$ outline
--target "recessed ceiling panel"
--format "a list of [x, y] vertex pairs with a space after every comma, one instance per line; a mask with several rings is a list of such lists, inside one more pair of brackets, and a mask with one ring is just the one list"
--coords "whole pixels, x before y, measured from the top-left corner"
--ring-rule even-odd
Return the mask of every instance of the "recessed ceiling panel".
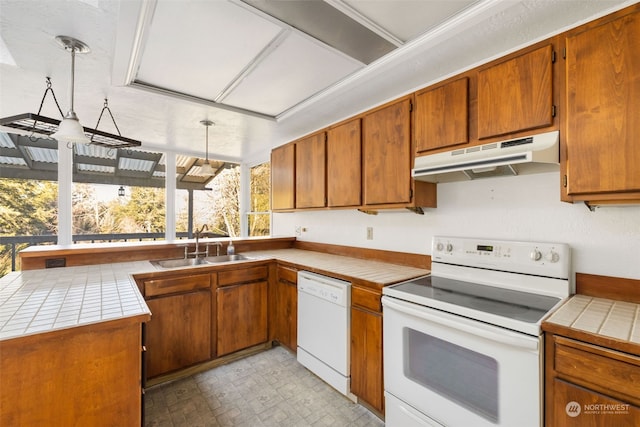
[[265, 0], [241, 0], [272, 16], [361, 62], [368, 64], [394, 50], [396, 46], [378, 34], [324, 1], [294, 0], [283, 1]]
[[236, 107], [248, 109], [269, 115], [276, 116], [291, 107], [340, 80], [363, 66], [363, 65], [292, 31], [288, 37], [245, 78], [222, 102]]
[[157, 5], [145, 44], [138, 71], [136, 81], [172, 91], [212, 100], [248, 65], [281, 30], [279, 26], [243, 8], [226, 1], [201, 1], [193, 2], [171, 1], [160, 1]]
[[344, 3], [401, 40], [405, 42], [412, 40], [421, 34], [434, 27], [478, 1], [479, 0], [397, 0], [391, 1], [369, 0], [340, 0]]

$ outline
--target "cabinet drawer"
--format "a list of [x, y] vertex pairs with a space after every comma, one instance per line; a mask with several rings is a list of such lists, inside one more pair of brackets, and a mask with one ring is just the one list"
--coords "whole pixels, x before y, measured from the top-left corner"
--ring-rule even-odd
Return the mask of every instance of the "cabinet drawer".
[[278, 280], [295, 284], [297, 283], [297, 272], [296, 270], [284, 267], [278, 267], [277, 271], [278, 279]]
[[381, 293], [377, 291], [367, 289], [354, 286], [352, 286], [352, 305], [357, 306], [377, 312], [382, 312], [381, 297]]
[[234, 270], [225, 271], [218, 273], [218, 285], [222, 286], [267, 279], [268, 275], [268, 270], [267, 266], [257, 266], [259, 267], [242, 268]]
[[584, 381], [608, 390], [614, 390], [627, 396], [637, 396], [640, 382], [640, 358], [632, 355], [569, 339], [561, 337], [555, 337], [555, 350], [554, 367], [557, 373], [569, 376], [577, 380]]
[[144, 296], [147, 298], [167, 294], [183, 292], [188, 292], [200, 289], [210, 288], [210, 274], [200, 274], [198, 275], [190, 275], [164, 279], [148, 280], [144, 282]]

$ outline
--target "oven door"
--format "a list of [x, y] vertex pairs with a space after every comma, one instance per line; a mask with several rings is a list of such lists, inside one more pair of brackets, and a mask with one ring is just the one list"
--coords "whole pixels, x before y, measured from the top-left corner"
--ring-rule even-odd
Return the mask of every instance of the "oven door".
[[387, 400], [386, 419], [388, 427], [403, 427], [403, 415], [412, 408], [426, 416], [429, 421], [417, 425], [476, 426], [541, 426], [541, 367], [542, 341], [540, 337], [534, 337], [404, 301], [383, 295], [384, 379], [386, 392], [406, 405], [393, 405], [394, 399]]

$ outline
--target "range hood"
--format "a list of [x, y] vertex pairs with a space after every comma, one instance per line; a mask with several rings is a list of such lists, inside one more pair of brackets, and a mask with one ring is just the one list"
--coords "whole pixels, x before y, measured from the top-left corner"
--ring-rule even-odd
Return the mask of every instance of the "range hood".
[[417, 180], [431, 182], [449, 182], [507, 175], [515, 175], [555, 171], [559, 170], [559, 131], [553, 131], [531, 136], [454, 150], [420, 157], [416, 157], [412, 176]]

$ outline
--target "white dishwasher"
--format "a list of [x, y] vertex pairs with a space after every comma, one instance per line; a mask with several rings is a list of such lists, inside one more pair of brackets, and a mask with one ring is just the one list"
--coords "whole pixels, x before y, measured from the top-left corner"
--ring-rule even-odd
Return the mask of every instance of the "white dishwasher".
[[298, 271], [298, 309], [297, 360], [327, 383], [346, 396], [355, 401], [355, 397], [350, 392], [350, 299], [350, 283], [340, 280], [305, 271]]

